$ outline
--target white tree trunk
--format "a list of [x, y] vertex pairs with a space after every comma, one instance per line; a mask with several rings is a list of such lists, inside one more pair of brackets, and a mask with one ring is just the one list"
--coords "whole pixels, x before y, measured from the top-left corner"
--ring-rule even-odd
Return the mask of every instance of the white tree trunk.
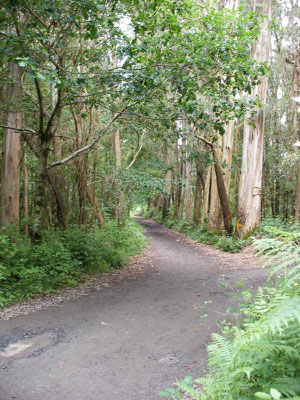
[[211, 184], [210, 186], [211, 180], [212, 167], [210, 164], [207, 169], [207, 171], [205, 183], [203, 198], [203, 205], [200, 222], [203, 223], [207, 217], [209, 209], [209, 202], [210, 190]]
[[226, 191], [228, 198], [229, 198], [230, 193], [231, 171], [233, 151], [234, 126], [234, 122], [232, 120], [226, 125], [225, 130], [225, 132], [223, 140], [223, 149], [222, 160], [225, 165], [224, 170], [224, 180]]
[[[244, 131], [242, 163], [240, 182], [236, 229], [239, 237], [243, 238], [249, 234], [257, 227], [259, 227], [261, 218], [261, 201], [262, 183], [263, 161], [263, 147], [264, 125], [264, 110], [261, 110], [257, 116], [255, 122], [255, 127], [250, 126], [245, 118]], [[271, 0], [257, 0], [255, 5], [263, 5], [262, 12], [266, 17], [263, 21], [260, 34], [257, 43], [253, 44], [251, 51], [251, 57], [259, 62], [269, 62], [270, 44], [270, 32], [268, 27], [271, 17]], [[268, 81], [267, 77], [263, 77], [260, 85], [256, 86], [253, 92], [253, 97], [258, 96], [264, 106], [266, 99]]]

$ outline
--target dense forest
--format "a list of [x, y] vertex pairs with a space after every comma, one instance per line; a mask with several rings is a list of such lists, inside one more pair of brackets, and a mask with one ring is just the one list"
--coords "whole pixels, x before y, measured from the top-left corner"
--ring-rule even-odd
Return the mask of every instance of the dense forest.
[[[260, 228], [262, 222], [275, 226], [299, 228], [300, 202], [300, 157], [299, 100], [300, 63], [298, 6], [296, 0], [148, 0], [0, 0], [0, 97], [1, 190], [0, 273], [0, 303], [5, 305], [30, 296], [78, 283], [84, 276], [123, 265], [147, 243], [141, 228], [131, 217], [136, 213], [187, 233], [197, 240], [219, 245], [226, 250], [239, 251]], [[300, 245], [295, 232], [278, 240], [289, 239], [289, 245]], [[207, 394], [207, 399], [229, 398], [216, 395], [218, 388], [214, 394]], [[188, 381], [182, 384], [181, 390], [192, 390]], [[265, 399], [280, 399], [265, 392]], [[294, 288], [286, 297], [294, 297]], [[179, 397], [171, 391], [165, 394]]]
[[38, 239], [42, 231], [53, 227], [64, 229], [71, 224], [85, 225], [96, 222], [102, 227], [109, 218], [116, 218], [120, 225], [135, 205], [145, 203], [162, 211], [164, 218], [171, 211], [176, 219], [185, 218], [197, 225], [208, 219], [208, 229], [246, 237], [260, 224], [261, 216], [299, 221], [299, 206], [297, 93], [299, 81], [299, 50], [297, 46], [296, 2], [280, 1], [273, 4], [258, 1], [256, 5], [238, 1], [212, 2], [148, 2], [144, 4], [129, 2], [68, 1], [64, 3], [49, 0], [41, 2], [2, 1], [1, 17], [2, 159], [1, 200], [1, 221], [3, 226], [14, 224], [33, 239]]

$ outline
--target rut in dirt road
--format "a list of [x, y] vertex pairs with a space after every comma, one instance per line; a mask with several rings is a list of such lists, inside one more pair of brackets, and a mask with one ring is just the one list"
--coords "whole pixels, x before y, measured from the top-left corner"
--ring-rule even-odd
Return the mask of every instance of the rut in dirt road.
[[[0, 400], [157, 400], [159, 392], [176, 380], [188, 375], [198, 377], [204, 372], [206, 360], [206, 346], [209, 342], [211, 333], [218, 330], [218, 321], [225, 318], [221, 315], [231, 303], [230, 289], [220, 290], [220, 275], [224, 275], [229, 286], [244, 278], [247, 287], [255, 287], [265, 279], [266, 273], [255, 266], [250, 258], [237, 264], [238, 256], [226, 255], [226, 267], [222, 261], [222, 253], [200, 245], [195, 246], [181, 235], [150, 221], [141, 221], [152, 241], [147, 257], [140, 261], [144, 270], [133, 279], [127, 279], [96, 290], [85, 297], [67, 301], [59, 305], [6, 321], [1, 321], [0, 334], [1, 355]], [[212, 301], [208, 306], [216, 312], [209, 312], [198, 306], [205, 306], [205, 301]], [[206, 318], [200, 317], [208, 313]]]

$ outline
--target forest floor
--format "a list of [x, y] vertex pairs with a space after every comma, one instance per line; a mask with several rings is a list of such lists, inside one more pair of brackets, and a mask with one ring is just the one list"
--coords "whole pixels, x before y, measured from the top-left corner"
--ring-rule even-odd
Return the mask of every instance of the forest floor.
[[158, 393], [177, 380], [189, 375], [197, 378], [206, 371], [206, 347], [210, 340], [211, 333], [220, 330], [220, 322], [228, 317], [226, 309], [233, 305], [232, 293], [241, 290], [235, 283], [243, 280], [246, 288], [254, 289], [266, 279], [267, 271], [261, 269], [257, 260], [249, 250], [238, 254], [229, 254], [195, 242], [181, 234], [148, 220], [139, 220], [152, 240], [142, 257], [133, 258], [131, 266], [115, 273], [97, 278], [84, 287], [66, 290], [57, 295], [37, 299], [4, 309], [1, 313], [0, 336], [0, 400], [159, 400]]

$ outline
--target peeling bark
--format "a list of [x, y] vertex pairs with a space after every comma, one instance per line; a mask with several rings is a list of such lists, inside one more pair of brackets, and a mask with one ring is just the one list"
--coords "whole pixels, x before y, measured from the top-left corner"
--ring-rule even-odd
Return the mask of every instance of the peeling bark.
[[[236, 231], [239, 238], [244, 238], [260, 225], [261, 215], [261, 201], [262, 183], [263, 161], [263, 147], [264, 125], [264, 110], [260, 110], [255, 122], [255, 127], [250, 126], [246, 118], [244, 126], [244, 134], [242, 164], [239, 191]], [[263, 5], [262, 12], [266, 17], [263, 22], [260, 34], [257, 43], [253, 44], [251, 51], [251, 57], [260, 62], [268, 62], [270, 49], [270, 33], [268, 26], [271, 16], [271, 0], [258, 0], [255, 5]], [[261, 84], [257, 86], [253, 92], [253, 96], [258, 96], [264, 106], [266, 99], [267, 87], [268, 81], [267, 77], [263, 77]]]

